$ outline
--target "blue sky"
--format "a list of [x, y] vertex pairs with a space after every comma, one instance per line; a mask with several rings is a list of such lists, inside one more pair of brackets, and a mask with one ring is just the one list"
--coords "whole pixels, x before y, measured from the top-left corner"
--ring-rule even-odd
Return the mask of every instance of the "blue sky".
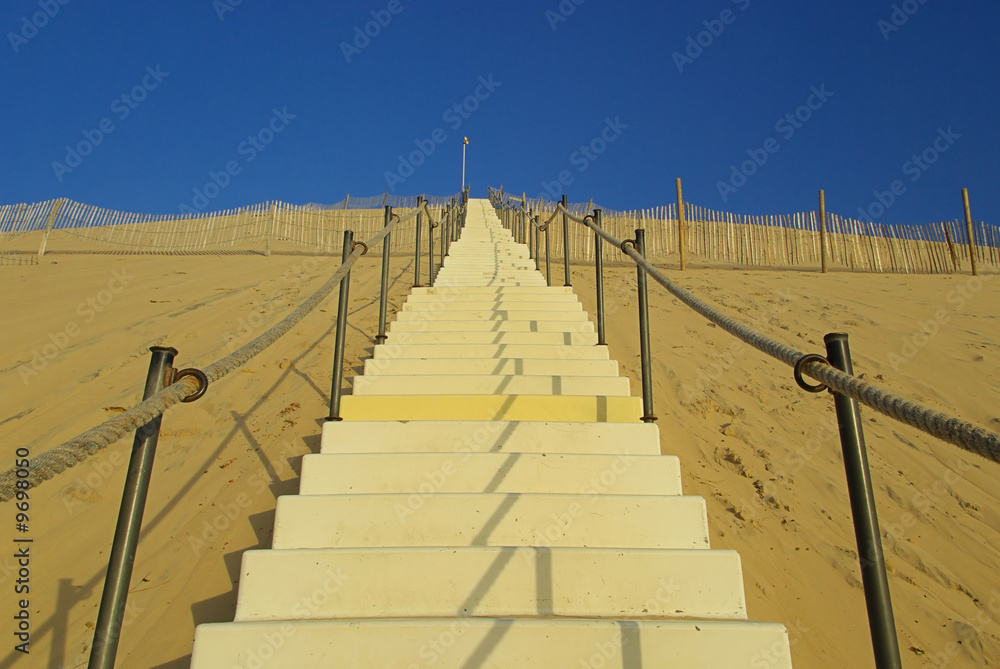
[[817, 189], [825, 188], [829, 210], [859, 218], [859, 209], [889, 223], [916, 223], [960, 217], [960, 188], [969, 187], [974, 217], [1000, 224], [1000, 125], [997, 121], [1000, 63], [995, 35], [1000, 9], [996, 2], [842, 0], [835, 3], [732, 0], [621, 3], [596, 0], [437, 2], [398, 0], [275, 3], [258, 0], [194, 0], [87, 3], [80, 0], [6, 0], [0, 10], [0, 88], [3, 92], [0, 204], [62, 197], [122, 210], [167, 214], [186, 206], [210, 211], [274, 199], [295, 203], [339, 201], [346, 194], [451, 194], [461, 186], [462, 136], [469, 136], [467, 178], [478, 198], [492, 185], [535, 196], [549, 191], [616, 209], [652, 207], [674, 200], [674, 178], [682, 177], [688, 201], [712, 208], [757, 215], [814, 209]]

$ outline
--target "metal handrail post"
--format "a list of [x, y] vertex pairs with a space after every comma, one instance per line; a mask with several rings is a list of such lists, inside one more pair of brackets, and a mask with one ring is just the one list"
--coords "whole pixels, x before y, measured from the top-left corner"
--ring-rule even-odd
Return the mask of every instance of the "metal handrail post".
[[[851, 505], [876, 666], [879, 669], [901, 669], [901, 663], [874, 497], [864, 438], [860, 408], [856, 400], [840, 393], [834, 393], [834, 397]], [[824, 337], [828, 360], [832, 366], [848, 374], [854, 375], [847, 333], [830, 333]]]
[[[605, 314], [604, 299], [602, 247], [603, 241], [599, 234], [595, 232], [595, 260], [596, 284], [598, 345], [606, 345], [605, 332]], [[602, 209], [594, 209], [594, 222], [596, 227], [602, 228]]]
[[[339, 414], [341, 399], [341, 390], [343, 371], [344, 348], [346, 332], [350, 277], [351, 274], [349, 270], [341, 280], [339, 297], [335, 339], [335, 354], [333, 370], [330, 403], [330, 412], [327, 421], [338, 421], [342, 420]], [[345, 229], [343, 241], [342, 263], [346, 263], [352, 253], [354, 244], [352, 231]]]
[[[113, 669], [115, 661], [128, 594], [156, 450], [162, 417], [158, 416], [136, 430], [107, 572], [88, 665], [89, 669]], [[177, 353], [176, 348], [155, 346], [150, 348], [151, 358], [143, 394], [144, 400], [163, 389], [167, 381], [167, 374]]]
[[535, 251], [534, 258], [536, 271], [540, 271], [540, 245], [541, 231], [538, 224], [539, 217], [537, 214], [533, 216], [534, 244]]
[[[521, 228], [524, 232], [528, 232], [530, 228], [530, 218], [522, 205], [520, 212], [520, 224]], [[533, 258], [532, 240], [531, 235], [526, 235], [526, 242], [528, 247], [529, 259]]]
[[552, 286], [551, 273], [550, 255], [549, 234], [549, 224], [546, 224], [545, 229], [545, 248], [546, 270], [546, 276], [547, 286]]
[[450, 256], [450, 245], [452, 241], [452, 223], [451, 219], [452, 213], [450, 206], [446, 206], [444, 219], [445, 221], [445, 229], [444, 234], [442, 237], [444, 243], [443, 247], [442, 266], [444, 262], [444, 257]]
[[[565, 286], [571, 286], [570, 270], [568, 253], [569, 249], [569, 236], [568, 217], [564, 212], [562, 216], [563, 227], [564, 259]], [[562, 196], [561, 203], [564, 211], [567, 209], [567, 197], [564, 193]]]
[[[644, 268], [637, 264], [638, 303], [640, 336], [641, 367], [644, 415], [640, 419], [644, 422], [653, 422], [657, 419], [653, 412], [653, 403], [648, 308], [647, 276]], [[636, 229], [635, 247], [640, 256], [645, 257], [645, 241], [643, 229]]]
[[446, 250], [448, 243], [448, 223], [446, 215], [447, 211], [442, 211], [439, 226], [442, 226], [442, 231], [440, 235], [440, 261], [438, 266], [440, 272], [440, 269], [443, 265], [446, 254]]
[[421, 236], [422, 214], [420, 211], [423, 199], [422, 196], [418, 196], [418, 212], [415, 217], [416, 221], [414, 268], [414, 283], [413, 287], [421, 287], [420, 280], [420, 258]]
[[428, 246], [429, 250], [428, 263], [428, 286], [433, 287], [434, 283], [434, 235], [433, 231], [436, 225], [430, 215], [428, 215]]
[[[379, 316], [378, 333], [375, 338], [375, 344], [383, 344], [387, 338], [386, 332], [387, 310], [387, 300], [390, 254], [390, 231], [383, 239], [380, 295]], [[384, 208], [384, 227], [388, 227], [391, 223], [392, 211], [392, 207], [387, 204]]]

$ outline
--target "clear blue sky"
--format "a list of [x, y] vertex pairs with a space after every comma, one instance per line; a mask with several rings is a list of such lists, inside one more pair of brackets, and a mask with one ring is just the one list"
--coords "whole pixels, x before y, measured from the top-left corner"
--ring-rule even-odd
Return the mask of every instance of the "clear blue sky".
[[[960, 188], [969, 187], [974, 217], [1000, 224], [998, 3], [987, 0], [784, 2], [737, 0], [629, 3], [582, 0], [560, 0], [447, 2], [407, 0], [265, 2], [256, 0], [191, 0], [94, 3], [81, 0], [5, 0], [0, 11], [0, 88], [3, 92], [0, 203], [66, 198], [123, 210], [167, 214], [185, 205], [214, 210], [279, 198], [294, 203], [339, 201], [346, 194], [448, 194], [460, 188], [462, 137], [469, 136], [467, 178], [476, 197], [484, 197], [488, 184], [534, 195], [565, 190], [571, 201], [594, 201], [613, 209], [650, 207], [672, 201], [674, 177], [682, 177], [689, 202], [742, 213], [775, 213], [815, 209], [816, 191], [825, 187], [829, 209], [849, 216], [898, 190], [879, 219], [891, 223], [918, 223], [961, 216]], [[198, 202], [193, 193], [212, 179], [223, 185]], [[400, 171], [400, 157], [414, 154], [421, 165]]]

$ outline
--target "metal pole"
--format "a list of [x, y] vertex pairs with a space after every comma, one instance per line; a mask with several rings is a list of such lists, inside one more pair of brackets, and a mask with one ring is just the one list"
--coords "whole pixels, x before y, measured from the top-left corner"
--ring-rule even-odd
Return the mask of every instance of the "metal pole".
[[429, 249], [428, 264], [428, 284], [426, 285], [433, 287], [434, 283], [434, 235], [433, 231], [436, 226], [432, 218], [429, 213], [428, 218], [428, 245]]
[[550, 249], [549, 240], [549, 230], [550, 224], [546, 224], [545, 229], [545, 246], [546, 268], [546, 276], [547, 286], [552, 286], [551, 275], [550, 254], [549, 247]]
[[414, 283], [413, 287], [421, 287], [420, 280], [420, 258], [421, 236], [422, 213], [419, 213], [422, 207], [423, 196], [418, 196], [418, 212], [416, 216], [415, 249], [414, 274]]
[[[854, 525], [875, 659], [877, 669], [901, 669], [901, 664], [874, 498], [864, 439], [860, 408], [857, 401], [845, 395], [834, 393], [835, 405], [847, 478]], [[824, 337], [828, 359], [831, 365], [845, 373], [853, 375], [847, 333], [830, 333]]]
[[452, 241], [452, 210], [450, 206], [446, 206], [445, 215], [445, 221], [446, 223], [445, 232], [442, 238], [444, 242], [443, 248], [442, 266], [444, 263], [444, 257], [450, 256], [450, 245]]
[[969, 251], [973, 276], [978, 276], [978, 271], [973, 226], [968, 194], [968, 190], [963, 187], [962, 192], [965, 218], [968, 238]]
[[[637, 263], [638, 306], [639, 312], [641, 367], [644, 415], [640, 419], [644, 422], [653, 422], [657, 419], [653, 412], [653, 405], [650, 344], [649, 337], [647, 279], [645, 269]], [[635, 243], [636, 249], [641, 256], [645, 258], [645, 242], [643, 229], [637, 229]]]
[[[343, 373], [343, 364], [349, 294], [350, 271], [341, 279], [335, 339], [335, 353], [330, 402], [330, 412], [327, 421], [338, 421], [342, 420], [339, 414], [341, 399], [341, 388]], [[343, 241], [342, 263], [347, 262], [353, 250], [353, 232], [345, 229]]]
[[439, 225], [442, 229], [440, 236], [440, 255], [439, 270], [443, 266], [446, 253], [446, 249], [448, 242], [448, 226], [447, 211], [442, 210]]
[[466, 150], [467, 142], [463, 141], [463, 145], [462, 168], [462, 191], [464, 194], [465, 188], [465, 182], [466, 160]]
[[678, 245], [680, 256], [680, 270], [686, 270], [686, 217], [682, 189], [681, 179], [677, 177], [676, 183], [678, 222]]
[[534, 256], [536, 272], [540, 270], [540, 252], [539, 254], [541, 233], [538, 225], [539, 215], [533, 215], [534, 242], [535, 254]]
[[[387, 338], [386, 331], [387, 309], [387, 299], [390, 255], [390, 239], [391, 233], [387, 233], [383, 241], [381, 275], [379, 318], [378, 333], [375, 338], [375, 344], [383, 344]], [[384, 207], [384, 227], [388, 227], [391, 223], [392, 207], [388, 205]]]
[[827, 256], [826, 233], [826, 218], [825, 195], [824, 190], [819, 190], [819, 222], [820, 234], [821, 256], [821, 273], [827, 273]]
[[532, 244], [532, 235], [530, 234], [531, 220], [522, 203], [520, 211], [521, 228], [525, 231], [527, 237], [526, 241], [529, 253], [529, 259], [534, 259]]
[[[605, 317], [604, 298], [603, 275], [602, 238], [595, 232], [595, 256], [597, 311], [598, 345], [606, 345], [605, 336]], [[600, 228], [602, 225], [602, 209], [594, 209], [594, 221], [596, 226]]]
[[[88, 665], [89, 669], [113, 669], [120, 637], [121, 629], [150, 480], [162, 417], [160, 415], [136, 430], [122, 500], [96, 625], [93, 646]], [[144, 400], [163, 389], [177, 352], [175, 348], [155, 346], [150, 348], [151, 358], [143, 395]]]
[[[568, 219], [567, 215], [564, 213], [562, 214], [564, 246], [564, 260], [565, 286], [571, 286], [570, 270], [569, 263], [569, 242]], [[567, 207], [567, 196], [563, 193], [561, 201], [564, 211]]]

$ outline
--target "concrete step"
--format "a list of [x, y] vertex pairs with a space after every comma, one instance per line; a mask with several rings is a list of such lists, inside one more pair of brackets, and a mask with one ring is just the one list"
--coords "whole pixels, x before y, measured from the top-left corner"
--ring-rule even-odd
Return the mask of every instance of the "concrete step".
[[[234, 622], [276, 620], [474, 616], [498, 617], [545, 616], [584, 617], [696, 617], [702, 619], [746, 619], [739, 555], [733, 551], [569, 549], [451, 547], [445, 548], [252, 550], [244, 553]], [[329, 579], [327, 597], [313, 599], [314, 592]], [[315, 610], [303, 610], [302, 601], [314, 601]], [[656, 602], [655, 614], [647, 605]]]
[[478, 255], [466, 254], [459, 255], [457, 251], [445, 257], [444, 267], [476, 268], [486, 267], [506, 267], [533, 268], [533, 259], [528, 257], [494, 254], [482, 254]]
[[299, 495], [416, 493], [522, 493], [636, 495], [681, 495], [680, 461], [676, 456], [654, 455], [593, 455], [545, 453], [470, 453], [401, 453], [307, 454], [302, 459]]
[[459, 292], [452, 288], [441, 286], [431, 287], [413, 288], [410, 296], [429, 295], [474, 294], [499, 295], [532, 294], [569, 294], [576, 296], [571, 286], [515, 287], [465, 287]]
[[597, 334], [592, 332], [454, 332], [441, 330], [433, 332], [389, 332], [386, 345], [397, 344], [401, 346], [411, 344], [495, 344], [589, 346], [597, 346]]
[[542, 375], [618, 376], [618, 362], [613, 360], [567, 360], [514, 358], [492, 359], [474, 359], [468, 360], [459, 358], [437, 359], [395, 359], [391, 357], [377, 359], [367, 359], [364, 364], [365, 376], [384, 374], [394, 375], [431, 374], [458, 375], [463, 374], [480, 375], [484, 374], [523, 375]]
[[414, 333], [445, 332], [459, 333], [464, 332], [574, 332], [594, 332], [594, 323], [588, 320], [580, 321], [538, 321], [510, 320], [506, 321], [496, 320], [490, 321], [474, 320], [466, 321], [444, 320], [428, 321], [394, 321], [389, 324], [389, 334]]
[[660, 496], [530, 493], [417, 493], [346, 495], [296, 495], [279, 497], [276, 507], [272, 547], [276, 549], [336, 547], [343, 548], [367, 548], [413, 546], [556, 546], [609, 548], [709, 549], [706, 506], [702, 497], [670, 495]]
[[660, 455], [659, 429], [653, 424], [641, 423], [552, 422], [472, 421], [450, 421], [412, 420], [414, 421], [324, 422], [322, 430], [321, 453], [390, 453], [445, 452], [472, 453], [480, 452], [509, 453], [513, 452], [563, 454], [611, 454]]
[[443, 320], [474, 320], [485, 321], [489, 320], [566, 321], [582, 321], [589, 320], [585, 311], [546, 311], [524, 310], [501, 311], [495, 310], [450, 310], [446, 313], [442, 312], [416, 311], [399, 311], [396, 315], [396, 321]]
[[555, 303], [562, 302], [579, 303], [576, 295], [572, 293], [542, 293], [536, 292], [519, 294], [515, 293], [511, 294], [500, 293], [493, 295], [478, 293], [456, 291], [452, 294], [415, 294], [408, 296], [406, 300], [406, 304], [443, 303], [486, 302], [500, 303], [505, 302], [532, 302]]
[[510, 375], [382, 375], [353, 377], [352, 396], [405, 395], [534, 395], [577, 396], [598, 395], [627, 397], [630, 393], [629, 380], [624, 377], [532, 376]]
[[443, 278], [435, 281], [435, 286], [470, 287], [481, 287], [504, 286], [513, 287], [522, 286], [545, 287], [545, 282], [544, 278], [533, 278], [525, 279], [494, 277], [478, 278], [459, 277], [455, 278]]
[[[382, 669], [386, 667], [453, 669], [484, 667], [511, 669], [548, 669], [657, 668], [712, 669], [743, 667], [791, 669], [788, 632], [783, 625], [732, 621], [517, 619], [462, 618], [456, 619], [348, 620], [209, 624], [197, 627], [191, 669], [218, 669], [222, 667], [266, 667], [270, 669], [300, 669], [318, 667], [350, 667], [354, 669]], [[308, 611], [312, 606], [313, 596], [302, 605]], [[656, 602], [656, 591], [648, 597]]]
[[341, 416], [344, 421], [484, 420], [523, 421], [628, 423], [639, 421], [643, 414], [641, 397], [509, 395], [505, 396], [453, 395], [416, 396], [409, 395], [367, 396], [349, 396], [341, 397]]
[[442, 279], [479, 278], [483, 277], [530, 280], [544, 280], [544, 277], [536, 270], [504, 268], [454, 269], [445, 267], [441, 269], [436, 276]]
[[426, 303], [420, 302], [404, 302], [402, 312], [430, 312], [446, 314], [451, 311], [477, 311], [484, 310], [507, 311], [582, 311], [582, 304], [577, 301], [562, 300], [553, 302], [521, 301], [516, 299], [503, 301], [477, 300], [455, 301], [446, 301]]
[[491, 359], [512, 358], [588, 359], [603, 360], [609, 359], [607, 346], [538, 345], [524, 344], [407, 344], [391, 346], [385, 345], [375, 346], [373, 358], [377, 360], [384, 357], [401, 358], [487, 358]]

